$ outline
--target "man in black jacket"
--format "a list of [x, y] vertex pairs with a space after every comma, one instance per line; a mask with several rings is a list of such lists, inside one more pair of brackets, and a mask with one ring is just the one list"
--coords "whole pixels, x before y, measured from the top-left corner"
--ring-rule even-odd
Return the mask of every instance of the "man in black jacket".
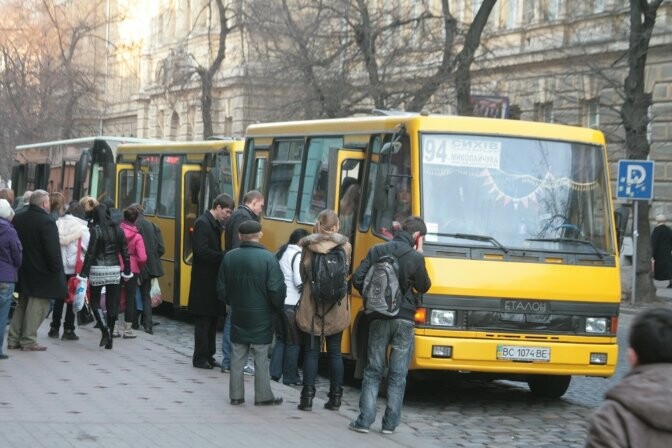
[[23, 259], [19, 272], [17, 289], [20, 293], [18, 304], [14, 312], [8, 335], [8, 348], [30, 351], [44, 351], [47, 347], [37, 344], [37, 330], [48, 314], [51, 298], [66, 298], [67, 288], [60, 248], [58, 231], [55, 221], [49, 216], [50, 208], [49, 194], [43, 190], [35, 190], [30, 197], [29, 203], [24, 212], [16, 214], [13, 223], [23, 247]]
[[[161, 262], [161, 258], [165, 252], [165, 246], [160, 229], [153, 223], [147, 220], [144, 215], [144, 208], [139, 204], [135, 203], [130, 206], [136, 208], [139, 212], [139, 216], [135, 223], [143, 238], [144, 243], [147, 256], [147, 261], [141, 269], [141, 277], [140, 292], [142, 299], [143, 315], [143, 325], [146, 333], [153, 334], [153, 321], [151, 303], [150, 291], [152, 279], [161, 277], [165, 274]], [[134, 327], [139, 325], [135, 322]]]
[[234, 206], [233, 199], [228, 195], [223, 193], [215, 198], [211, 209], [205, 212], [195, 221], [192, 237], [193, 257], [188, 310], [195, 315], [195, 341], [192, 362], [194, 367], [205, 369], [211, 369], [219, 364], [215, 361], [214, 356], [216, 349], [216, 326], [222, 305], [217, 299], [217, 277], [223, 254], [221, 245], [222, 221], [226, 220], [230, 215]]
[[[244, 221], [252, 220], [259, 222], [261, 213], [264, 206], [264, 197], [258, 190], [252, 190], [243, 195], [243, 203], [232, 213], [225, 226], [225, 251], [229, 251], [240, 246], [241, 242], [239, 235], [239, 227]], [[222, 335], [222, 352], [223, 356], [221, 366], [221, 372], [227, 372], [230, 370], [232, 348], [230, 335], [231, 327], [230, 315], [227, 315]], [[254, 368], [249, 361], [244, 370], [245, 374], [254, 375]]]
[[368, 270], [382, 255], [393, 254], [399, 258], [399, 283], [403, 296], [398, 314], [392, 318], [374, 314], [369, 315], [370, 319], [366, 368], [364, 372], [359, 403], [360, 411], [358, 418], [350, 423], [349, 428], [358, 432], [367, 433], [376, 416], [376, 401], [380, 384], [385, 370], [388, 348], [390, 346], [387, 397], [387, 403], [382, 422], [382, 433], [392, 434], [399, 424], [409, 364], [413, 349], [414, 329], [414, 317], [418, 300], [415, 294], [422, 294], [428, 291], [431, 285], [422, 253], [422, 239], [427, 231], [424, 221], [418, 217], [411, 216], [405, 219], [400, 230], [396, 232], [392, 241], [374, 246], [369, 251], [366, 257], [353, 275], [353, 285], [361, 293]]

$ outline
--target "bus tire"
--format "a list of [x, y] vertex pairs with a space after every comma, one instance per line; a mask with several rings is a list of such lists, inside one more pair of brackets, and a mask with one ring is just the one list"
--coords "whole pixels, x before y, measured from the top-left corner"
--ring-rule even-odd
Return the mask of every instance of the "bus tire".
[[571, 381], [571, 376], [567, 375], [530, 375], [527, 380], [528, 385], [533, 395], [544, 398], [560, 398], [567, 391]]

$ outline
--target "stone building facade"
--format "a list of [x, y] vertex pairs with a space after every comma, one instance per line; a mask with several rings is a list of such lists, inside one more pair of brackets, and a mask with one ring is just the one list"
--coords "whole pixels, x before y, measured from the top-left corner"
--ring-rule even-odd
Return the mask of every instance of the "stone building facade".
[[[612, 166], [611, 177], [615, 180], [617, 160], [625, 157], [624, 134], [619, 115], [623, 81], [627, 72], [627, 53], [629, 34], [629, 0], [499, 0], [491, 14], [476, 61], [472, 67], [472, 96], [502, 101], [511, 118], [595, 127], [605, 132]], [[126, 20], [114, 25], [110, 37], [119, 44], [109, 50], [107, 91], [104, 101], [103, 134], [196, 141], [203, 138], [199, 81], [194, 68], [208, 66], [216, 52], [213, 41], [218, 30], [217, 11], [207, 9], [207, 0], [157, 0], [150, 2], [132, 2]], [[664, 213], [672, 217], [672, 3], [668, 1], [660, 7], [647, 59], [646, 86], [653, 96], [649, 125], [650, 158], [656, 161], [655, 194], [650, 215]], [[213, 122], [215, 134], [243, 136], [247, 125], [266, 119], [263, 106], [270, 91], [254, 82], [255, 65], [253, 43], [243, 29], [235, 29], [228, 36], [226, 57], [215, 79], [213, 90]], [[463, 23], [470, 23], [480, 5], [481, 0], [451, 0], [451, 12]], [[435, 95], [429, 109], [434, 112], [452, 113], [453, 96], [447, 87]], [[421, 0], [436, 13], [440, 13], [439, 0]], [[111, 3], [121, 9], [129, 5], [129, 0], [116, 0]]]

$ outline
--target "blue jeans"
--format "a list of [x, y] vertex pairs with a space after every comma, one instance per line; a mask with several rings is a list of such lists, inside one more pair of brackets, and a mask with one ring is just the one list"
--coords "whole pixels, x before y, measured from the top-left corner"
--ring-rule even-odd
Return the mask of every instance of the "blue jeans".
[[223, 357], [221, 364], [223, 369], [230, 369], [231, 365], [231, 361], [232, 349], [230, 333], [231, 333], [231, 322], [230, 311], [226, 315], [224, 327], [222, 333], [222, 345], [221, 343]]
[[11, 283], [0, 282], [0, 354], [3, 354], [4, 337], [7, 327], [8, 317], [12, 300], [15, 284]]
[[[272, 352], [270, 363], [270, 377], [276, 379], [282, 378], [284, 384], [294, 384], [299, 381], [298, 368], [298, 359], [300, 350], [300, 346], [289, 342], [286, 339], [285, 330], [289, 324], [285, 321], [285, 325], [279, 325], [278, 331], [276, 331], [276, 342]], [[285, 309], [289, 308], [294, 309], [295, 305], [284, 305]], [[286, 321], [287, 317], [284, 311], [280, 317]]]
[[376, 414], [376, 404], [380, 383], [385, 372], [387, 350], [390, 345], [387, 396], [387, 402], [381, 428], [393, 430], [399, 425], [408, 369], [413, 350], [414, 336], [414, 323], [403, 319], [377, 319], [370, 322], [367, 358], [367, 364], [363, 374], [363, 379], [359, 403], [360, 413], [355, 423], [359, 426], [369, 428], [375, 420]]
[[[330, 384], [335, 386], [342, 387], [343, 383], [344, 369], [341, 348], [342, 332], [332, 335], [326, 337], [326, 343], [328, 359]], [[303, 386], [315, 386], [318, 366], [318, 361], [321, 349], [320, 342], [320, 337], [308, 334], [304, 334], [304, 355]]]

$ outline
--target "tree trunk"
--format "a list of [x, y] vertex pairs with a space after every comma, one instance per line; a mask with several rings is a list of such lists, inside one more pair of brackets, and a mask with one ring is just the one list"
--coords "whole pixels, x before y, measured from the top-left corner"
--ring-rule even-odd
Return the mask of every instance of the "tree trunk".
[[211, 110], [212, 106], [212, 80], [206, 70], [205, 72], [201, 74], [201, 103], [203, 127], [203, 138], [206, 139], [213, 135], [213, 131], [212, 114]]

